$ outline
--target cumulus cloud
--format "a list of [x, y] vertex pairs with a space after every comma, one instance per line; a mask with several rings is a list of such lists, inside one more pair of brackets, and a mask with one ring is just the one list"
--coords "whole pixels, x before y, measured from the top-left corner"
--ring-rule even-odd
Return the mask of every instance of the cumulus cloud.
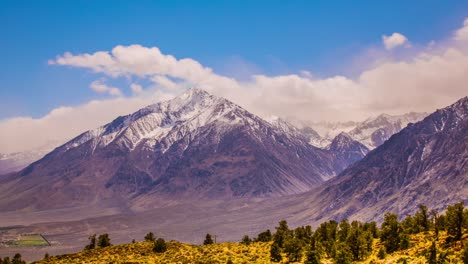
[[389, 36], [383, 35], [382, 37], [382, 41], [384, 45], [384, 46], [387, 50], [391, 50], [399, 46], [403, 45], [408, 42], [408, 38], [403, 35], [397, 32], [396, 32]]
[[468, 18], [466, 18], [463, 23], [463, 27], [459, 29], [455, 32], [455, 39], [459, 41], [468, 41]]
[[138, 94], [142, 93], [143, 91], [143, 89], [141, 85], [134, 83], [133, 82], [130, 86], [131, 89], [133, 93]]
[[101, 79], [102, 80], [98, 80], [94, 81], [90, 84], [90, 88], [95, 91], [99, 93], [107, 93], [113, 96], [121, 96], [122, 94], [121, 90], [118, 88], [110, 86], [109, 86], [103, 82], [105, 81]]
[[[117, 46], [109, 52], [103, 51], [75, 55], [66, 53], [49, 62], [51, 64], [85, 68], [109, 78], [126, 77], [136, 77], [154, 83], [153, 89], [143, 89], [137, 84], [130, 85], [135, 97], [122, 97], [100, 101], [94, 101], [81, 106], [59, 108], [40, 119], [16, 118], [0, 121], [0, 135], [2, 139], [0, 149], [15, 151], [31, 144], [43, 145], [43, 141], [49, 138], [56, 138], [68, 139], [83, 131], [107, 123], [117, 116], [129, 113], [154, 101], [147, 98], [165, 99], [174, 96], [188, 87], [197, 86], [207, 90], [213, 94], [225, 97], [254, 113], [263, 116], [272, 115], [312, 121], [338, 121], [359, 120], [382, 113], [399, 114], [411, 111], [431, 112], [438, 108], [446, 106], [467, 95], [466, 84], [468, 80], [468, 45], [463, 39], [468, 24], [465, 19], [463, 27], [455, 31], [452, 38], [435, 42], [428, 48], [416, 51], [404, 59], [397, 60], [385, 57], [379, 58], [379, 63], [369, 66], [354, 78], [343, 76], [317, 77], [305, 70], [295, 74], [274, 76], [254, 75], [245, 82], [217, 74], [213, 70], [190, 58], [178, 59], [171, 55], [165, 55], [156, 47], [149, 48], [138, 45], [124, 46]], [[406, 38], [402, 41], [394, 41], [395, 32], [387, 42], [393, 41], [392, 48], [407, 42]]]
[[129, 114], [143, 107], [161, 100], [170, 99], [172, 95], [159, 92], [150, 96], [146, 96], [127, 98], [121, 97], [103, 100], [94, 100], [82, 105], [72, 107], [68, 106], [59, 107], [53, 110], [43, 117], [39, 118], [23, 117], [19, 117], [2, 120], [0, 123], [0, 148], [3, 153], [22, 151], [44, 146], [49, 142], [56, 142], [63, 143], [86, 131], [108, 123], [117, 117]]

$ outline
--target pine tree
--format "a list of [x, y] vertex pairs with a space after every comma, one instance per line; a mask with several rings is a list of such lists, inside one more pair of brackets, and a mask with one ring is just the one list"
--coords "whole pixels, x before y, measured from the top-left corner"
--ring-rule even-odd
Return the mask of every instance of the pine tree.
[[85, 246], [84, 250], [90, 250], [96, 248], [96, 234], [94, 234], [88, 237], [89, 240], [89, 244]]
[[384, 247], [380, 247], [377, 257], [380, 259], [385, 259], [386, 257], [386, 252]]
[[422, 229], [422, 230], [426, 232], [429, 231], [429, 219], [428, 208], [424, 205], [420, 205], [419, 208], [419, 210], [417, 214], [417, 220], [418, 224]]
[[157, 253], [162, 253], [166, 251], [167, 250], [167, 246], [165, 240], [161, 238], [158, 238], [154, 243], [153, 251]]
[[461, 202], [452, 206], [448, 206], [446, 214], [447, 228], [447, 232], [453, 239], [457, 241], [461, 239], [462, 235], [462, 231], [464, 222], [463, 216], [464, 206], [462, 202]]
[[245, 245], [250, 245], [252, 241], [248, 235], [244, 235], [242, 239], [241, 243]]
[[291, 237], [291, 232], [287, 224], [287, 221], [283, 220], [279, 222], [279, 226], [277, 227], [276, 228], [276, 232], [273, 237], [273, 238], [276, 244], [277, 243], [280, 248], [282, 248], [284, 247], [284, 243], [287, 239]]
[[337, 246], [338, 250], [336, 252], [334, 259], [334, 263], [339, 264], [349, 264], [353, 262], [353, 257], [351, 252], [347, 246], [345, 245], [347, 244], [341, 244]]
[[5, 264], [11, 264], [10, 258], [8, 257], [6, 257], [4, 258], [2, 263]]
[[386, 250], [387, 253], [391, 253], [399, 249], [400, 247], [400, 235], [401, 229], [396, 214], [388, 213], [385, 214], [384, 222], [382, 223], [381, 232], [381, 240], [385, 246]]
[[429, 253], [427, 257], [428, 263], [429, 264], [437, 264], [437, 251], [435, 242], [433, 241], [429, 250]]
[[309, 250], [311, 251], [308, 251], [306, 257], [306, 262], [305, 260], [304, 264], [321, 264], [320, 257], [317, 251], [313, 250]]
[[288, 258], [289, 262], [296, 262], [301, 260], [302, 256], [302, 247], [301, 242], [299, 239], [295, 238], [290, 238], [285, 241], [284, 246], [284, 251], [286, 254]]
[[26, 261], [24, 261], [23, 262], [22, 257], [20, 253], [16, 253], [12, 259], [11, 262], [13, 264], [26, 264]]
[[430, 214], [431, 218], [432, 224], [434, 228], [435, 239], [438, 240], [439, 235], [440, 223], [440, 217], [438, 213], [437, 209], [432, 209], [429, 214]]
[[153, 233], [154, 232], [150, 232], [146, 234], [144, 238], [145, 241], [150, 242], [154, 242], [156, 238], [155, 237]]
[[343, 219], [339, 225], [338, 237], [338, 241], [343, 242], [344, 242], [347, 240], [349, 232], [351, 227], [348, 221], [348, 219]]
[[112, 246], [112, 244], [110, 242], [110, 238], [108, 234], [106, 233], [107, 234], [103, 234], [99, 235], [98, 239], [97, 246], [102, 248], [110, 246]]
[[275, 242], [271, 245], [270, 252], [270, 260], [273, 262], [280, 262], [282, 259], [281, 253], [281, 249], [277, 243]]
[[204, 239], [203, 245], [209, 245], [214, 244], [214, 242], [211, 235], [210, 234], [206, 234], [205, 241]]
[[272, 235], [270, 230], [268, 228], [267, 230], [257, 235], [259, 236], [255, 239], [255, 241], [264, 242], [268, 242], [272, 240]]

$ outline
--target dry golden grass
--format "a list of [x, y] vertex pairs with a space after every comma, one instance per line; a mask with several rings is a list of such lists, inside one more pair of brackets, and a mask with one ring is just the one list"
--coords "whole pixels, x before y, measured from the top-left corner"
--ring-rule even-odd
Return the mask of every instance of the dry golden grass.
[[[269, 256], [270, 247], [271, 243], [253, 243], [248, 246], [243, 244], [230, 242], [204, 246], [186, 244], [175, 241], [167, 242], [168, 247], [167, 251], [163, 253], [154, 253], [152, 250], [153, 243], [149, 242], [139, 242], [131, 244], [126, 244], [80, 252], [73, 254], [51, 257], [46, 260], [42, 260], [36, 263], [64, 263], [68, 264], [79, 263], [113, 263], [117, 264], [130, 263], [224, 263], [231, 259], [233, 263], [270, 263]], [[381, 264], [388, 263], [403, 263], [404, 258], [409, 263], [426, 263], [425, 256], [434, 238], [433, 232], [423, 233], [411, 236], [411, 248], [405, 250], [401, 250], [387, 255], [385, 259], [381, 260], [377, 257], [378, 251], [382, 245], [378, 239], [374, 240], [373, 251], [371, 255], [364, 261], [356, 263], [377, 263]], [[462, 248], [462, 242], [453, 243], [448, 246], [445, 243], [446, 234], [441, 234], [437, 243], [437, 247], [439, 251], [450, 252], [448, 256], [448, 263], [461, 263], [459, 258]], [[332, 259], [323, 259], [322, 264], [333, 263]], [[288, 263], [285, 255], [283, 263]], [[465, 235], [464, 240], [468, 239]]]

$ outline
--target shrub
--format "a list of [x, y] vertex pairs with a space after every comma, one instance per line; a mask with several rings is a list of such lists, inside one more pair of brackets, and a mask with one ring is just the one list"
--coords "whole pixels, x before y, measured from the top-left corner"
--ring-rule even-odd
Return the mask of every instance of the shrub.
[[150, 232], [145, 235], [144, 240], [150, 242], [154, 242], [156, 239], [153, 233], [151, 232]]
[[103, 247], [101, 248], [111, 246], [113, 245], [110, 243], [110, 239], [108, 234], [107, 233], [105, 234], [99, 235], [97, 245], [99, 247]]
[[377, 256], [378, 256], [379, 259], [385, 259], [386, 257], [386, 252], [384, 248], [385, 247], [380, 247], [379, 251]]
[[203, 244], [206, 245], [214, 244], [214, 242], [211, 235], [210, 234], [206, 234], [205, 240], [204, 240]]
[[162, 253], [166, 251], [167, 250], [167, 246], [165, 240], [161, 238], [158, 238], [155, 242], [154, 244], [153, 251], [157, 253]]
[[273, 243], [270, 249], [270, 260], [273, 262], [280, 262], [282, 259], [281, 253], [281, 249], [277, 243]]
[[96, 234], [94, 234], [88, 237], [89, 241], [89, 244], [85, 246], [84, 250], [90, 250], [95, 248], [96, 246]]

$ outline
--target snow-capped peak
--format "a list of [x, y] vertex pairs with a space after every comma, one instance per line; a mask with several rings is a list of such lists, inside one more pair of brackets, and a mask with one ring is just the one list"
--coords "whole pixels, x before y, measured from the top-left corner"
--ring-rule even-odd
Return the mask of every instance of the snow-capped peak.
[[84, 133], [63, 146], [66, 150], [72, 148], [77, 147], [87, 142], [91, 142], [91, 152], [98, 148], [114, 143], [121, 147], [131, 150], [135, 149], [140, 143], [144, 143], [142, 147], [152, 148], [159, 142], [164, 139], [167, 143], [163, 151], [173, 142], [184, 135], [192, 132], [212, 122], [218, 122], [221, 127], [223, 123], [232, 125], [241, 123], [253, 125], [257, 122], [254, 116], [235, 104], [223, 98], [217, 97], [201, 89], [193, 88], [170, 100], [150, 105], [130, 115], [119, 117], [110, 123], [106, 125]]

